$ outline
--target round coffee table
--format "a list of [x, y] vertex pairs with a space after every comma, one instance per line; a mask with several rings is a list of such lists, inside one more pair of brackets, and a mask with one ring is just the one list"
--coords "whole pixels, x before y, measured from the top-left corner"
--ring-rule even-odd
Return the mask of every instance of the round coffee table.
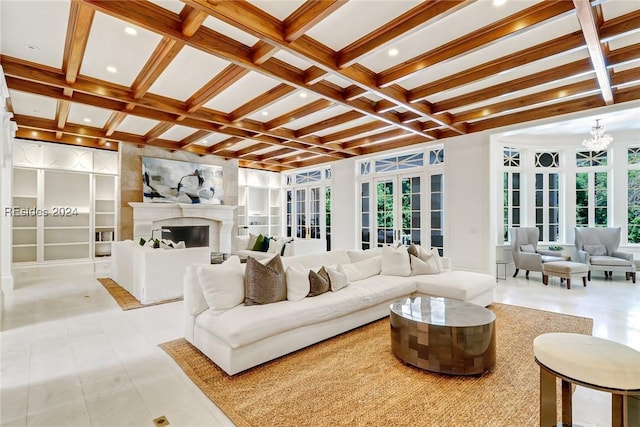
[[403, 299], [392, 303], [390, 307], [391, 345], [393, 353], [405, 363], [433, 372], [457, 375], [475, 375], [493, 369], [496, 359], [495, 314], [486, 308], [471, 303], [440, 297], [418, 296]]

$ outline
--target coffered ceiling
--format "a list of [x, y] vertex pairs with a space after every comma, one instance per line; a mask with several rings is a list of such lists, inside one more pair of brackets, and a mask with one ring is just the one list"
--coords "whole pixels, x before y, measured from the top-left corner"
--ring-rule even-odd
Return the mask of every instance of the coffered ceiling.
[[250, 0], [155, 0], [151, 1], [69, 0], [30, 1], [2, 0], [1, 5], [1, 63], [10, 91], [10, 109], [15, 113], [19, 137], [114, 149], [120, 141], [238, 159], [242, 166], [279, 171], [561, 115], [640, 99], [640, 2], [633, 0], [586, 1], [482, 0], [417, 1], [413, 0]]

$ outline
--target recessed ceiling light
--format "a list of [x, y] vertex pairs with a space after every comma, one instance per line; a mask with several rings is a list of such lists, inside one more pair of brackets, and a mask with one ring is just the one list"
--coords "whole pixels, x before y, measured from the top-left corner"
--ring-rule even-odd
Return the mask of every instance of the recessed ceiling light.
[[110, 147], [111, 146], [111, 142], [107, 141], [105, 144], [105, 146]]
[[76, 142], [78, 142], [78, 143], [82, 141], [82, 138], [78, 137], [76, 138]]
[[307, 98], [308, 96], [309, 95], [305, 92], [300, 92], [299, 97], [302, 98]]
[[207, 144], [207, 140], [206, 139], [202, 139], [201, 142], [201, 144]]
[[493, 5], [496, 6], [500, 6], [504, 5], [507, 1], [508, 0], [493, 0]]
[[133, 36], [137, 35], [137, 30], [135, 28], [131, 27], [125, 27], [124, 32], [129, 35]]
[[89, 118], [85, 118], [84, 117], [83, 122], [87, 123], [91, 123], [91, 119]]
[[32, 131], [31, 134], [32, 136], [36, 136], [37, 135], [37, 131]]
[[117, 73], [117, 68], [114, 66], [107, 66], [106, 69], [108, 72], [113, 73]]
[[263, 110], [261, 114], [264, 116], [268, 116], [269, 112], [265, 110], [264, 112]]
[[37, 45], [31, 44], [26, 44], [25, 46], [28, 50], [35, 51], [39, 50], [39, 47]]
[[397, 56], [399, 52], [397, 48], [392, 48], [388, 51], [388, 55], [392, 57], [393, 57]]

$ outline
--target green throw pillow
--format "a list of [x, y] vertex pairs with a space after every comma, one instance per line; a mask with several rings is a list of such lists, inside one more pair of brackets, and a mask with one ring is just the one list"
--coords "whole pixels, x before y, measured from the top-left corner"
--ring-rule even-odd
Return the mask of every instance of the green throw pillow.
[[261, 249], [264, 238], [264, 236], [260, 234], [258, 236], [254, 245], [251, 249], [252, 250], [256, 251], [260, 251]]
[[270, 242], [271, 238], [264, 236], [261, 246], [259, 250], [262, 252], [268, 252]]

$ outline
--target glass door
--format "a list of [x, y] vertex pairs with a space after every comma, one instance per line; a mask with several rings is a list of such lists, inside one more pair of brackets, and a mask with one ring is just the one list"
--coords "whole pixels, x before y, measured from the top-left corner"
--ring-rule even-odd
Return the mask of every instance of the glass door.
[[421, 208], [422, 202], [421, 197], [421, 175], [413, 175], [398, 175], [376, 179], [374, 183], [376, 188], [374, 205], [376, 210], [376, 230], [374, 234], [376, 238], [376, 245], [391, 244], [398, 241], [405, 245], [412, 243], [421, 244]]

